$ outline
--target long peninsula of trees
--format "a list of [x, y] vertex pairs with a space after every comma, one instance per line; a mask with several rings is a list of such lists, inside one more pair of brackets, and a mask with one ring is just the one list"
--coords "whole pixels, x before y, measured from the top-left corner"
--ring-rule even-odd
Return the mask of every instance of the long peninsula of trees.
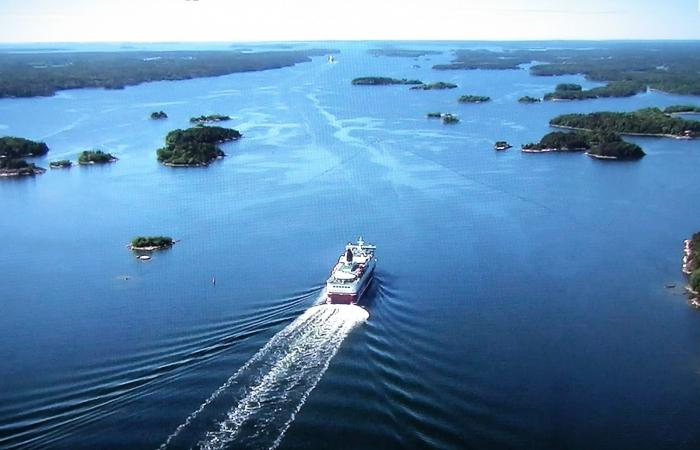
[[117, 89], [150, 81], [177, 80], [226, 75], [233, 73], [266, 70], [292, 66], [296, 64], [311, 61], [310, 57], [336, 52], [328, 49], [310, 49], [304, 50], [265, 51], [247, 53], [236, 51], [141, 51], [105, 52], [0, 53], [0, 97], [20, 97], [49, 96], [60, 90], [90, 87]]
[[550, 125], [559, 127], [625, 134], [678, 137], [695, 137], [700, 136], [700, 122], [673, 117], [657, 108], [647, 108], [632, 112], [596, 112], [588, 114], [567, 114], [556, 117], [550, 121]]

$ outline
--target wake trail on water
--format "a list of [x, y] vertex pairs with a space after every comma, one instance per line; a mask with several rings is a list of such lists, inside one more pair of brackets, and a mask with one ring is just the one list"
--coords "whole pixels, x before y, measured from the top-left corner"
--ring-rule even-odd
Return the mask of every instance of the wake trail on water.
[[274, 449], [280, 444], [286, 432], [311, 392], [319, 382], [342, 343], [351, 331], [368, 318], [368, 312], [358, 306], [346, 305], [317, 305], [308, 309], [292, 323], [278, 333], [220, 387], [171, 434], [158, 449], [163, 450], [171, 448], [196, 448], [208, 450], [224, 449], [230, 446], [237, 449]]

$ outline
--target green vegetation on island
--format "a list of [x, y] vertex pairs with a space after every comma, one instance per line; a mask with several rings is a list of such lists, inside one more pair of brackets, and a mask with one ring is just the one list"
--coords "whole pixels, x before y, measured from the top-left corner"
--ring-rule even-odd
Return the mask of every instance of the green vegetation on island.
[[417, 85], [410, 88], [412, 90], [436, 90], [449, 89], [453, 89], [458, 87], [456, 84], [444, 82], [435, 82], [437, 83], [423, 84]]
[[538, 98], [530, 96], [523, 96], [518, 99], [518, 102], [523, 103], [538, 103], [542, 101], [540, 98]]
[[188, 120], [192, 123], [212, 123], [231, 120], [231, 117], [227, 115], [215, 114], [209, 115], [202, 115], [197, 117], [193, 117]]
[[640, 159], [645, 156], [645, 152], [638, 145], [624, 141], [617, 134], [612, 134], [605, 139], [593, 144], [591, 149], [585, 154], [596, 159], [611, 160], [635, 160]]
[[491, 100], [490, 97], [486, 96], [472, 95], [462, 95], [458, 100], [459, 103], [480, 103], [487, 102]]
[[49, 150], [45, 143], [41, 142], [36, 142], [23, 138], [8, 136], [4, 137], [0, 137], [0, 177], [8, 177], [31, 176], [44, 173], [45, 169], [36, 166], [35, 164], [27, 162], [24, 158], [42, 156], [46, 154]]
[[606, 82], [608, 86], [585, 91], [587, 98], [633, 95], [632, 91], [641, 92], [648, 87], [665, 92], [688, 95], [700, 95], [700, 41], [608, 42], [587, 44], [585, 49], [575, 42], [559, 42], [556, 48], [533, 48], [533, 43], [503, 43], [504, 50], [500, 51], [461, 49], [456, 51], [452, 63], [433, 66], [436, 70], [511, 69], [522, 69], [524, 65], [535, 64], [529, 67], [530, 74], [537, 76], [550, 76], [584, 74], [588, 80]]
[[700, 114], [700, 106], [690, 105], [674, 105], [668, 107], [664, 109], [664, 113], [669, 114]]
[[580, 132], [552, 132], [543, 136], [539, 142], [535, 143], [529, 143], [522, 146], [523, 152], [530, 152], [534, 153], [539, 152], [566, 151], [582, 151], [591, 149], [590, 140], [590, 133]]
[[177, 129], [170, 132], [165, 139], [166, 146], [157, 150], [157, 160], [167, 166], [190, 167], [206, 166], [216, 159], [223, 158], [226, 154], [216, 145], [218, 144], [239, 139], [242, 135], [238, 130], [213, 126], [203, 126], [199, 125], [185, 130]]
[[241, 72], [258, 71], [292, 66], [296, 64], [311, 61], [311, 56], [321, 56], [335, 51], [327, 49], [311, 49], [250, 52], [230, 51], [143, 51], [97, 52], [5, 53], [0, 53], [0, 97], [18, 97], [51, 96], [60, 90], [93, 87], [116, 89], [151, 81], [176, 80], [218, 76]]
[[55, 161], [51, 161], [48, 166], [53, 169], [58, 168], [68, 168], [72, 167], [72, 162], [69, 160], [59, 160]]
[[567, 114], [556, 117], [550, 121], [550, 125], [556, 127], [633, 135], [639, 135], [684, 138], [692, 138], [700, 135], [700, 122], [673, 117], [656, 108], [647, 108], [632, 112], [598, 112], [587, 114]]
[[607, 132], [574, 131], [572, 132], [552, 132], [547, 134], [537, 143], [530, 143], [522, 146], [522, 152], [527, 153], [569, 152], [586, 151], [586, 155], [599, 159], [608, 160], [632, 160], [641, 158], [646, 155], [641, 148], [636, 144], [625, 142], [618, 134]]
[[419, 80], [402, 78], [404, 79], [398, 79], [386, 77], [360, 77], [352, 80], [352, 85], [368, 85], [372, 86], [379, 85], [420, 85], [424, 84]]
[[35, 142], [24, 138], [7, 136], [5, 137], [0, 137], [0, 158], [5, 158], [14, 159], [18, 158], [42, 156], [46, 154], [49, 150], [46, 144], [42, 142]]
[[78, 164], [83, 165], [104, 164], [116, 162], [117, 158], [110, 153], [103, 152], [102, 150], [89, 150], [81, 152], [78, 158]]
[[577, 84], [561, 84], [557, 85], [554, 92], [545, 94], [544, 101], [561, 100], [582, 100], [606, 97], [629, 97], [646, 90], [646, 85], [635, 82], [621, 81], [612, 82], [605, 86], [598, 87], [587, 90], [583, 90], [581, 86]]
[[142, 236], [133, 238], [130, 244], [131, 250], [144, 251], [151, 251], [158, 250], [171, 247], [175, 242], [172, 237], [162, 236], [152, 236], [148, 237]]
[[33, 163], [29, 163], [23, 159], [14, 159], [0, 158], [0, 177], [9, 177], [32, 176], [44, 173], [45, 169], [38, 167]]
[[691, 302], [695, 307], [700, 307], [700, 232], [695, 232], [692, 237], [684, 242], [684, 252], [682, 270], [688, 277], [689, 281], [688, 289], [691, 295]]
[[458, 117], [454, 115], [449, 113], [444, 113], [446, 114], [442, 114], [442, 120], [443, 124], [454, 124], [459, 123], [459, 119]]
[[163, 111], [158, 111], [156, 112], [152, 112], [150, 116], [151, 119], [156, 120], [164, 119], [168, 118], [167, 114]]

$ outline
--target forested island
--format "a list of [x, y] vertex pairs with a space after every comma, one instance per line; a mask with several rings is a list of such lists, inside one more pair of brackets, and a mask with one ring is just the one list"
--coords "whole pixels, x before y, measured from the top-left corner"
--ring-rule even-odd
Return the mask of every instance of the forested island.
[[167, 114], [163, 111], [158, 111], [156, 112], [152, 112], [150, 116], [151, 119], [156, 120], [164, 119], [168, 118]]
[[172, 247], [175, 242], [173, 238], [165, 236], [152, 236], [148, 237], [144, 236], [138, 236], [131, 240], [130, 249], [136, 251], [154, 251]]
[[57, 169], [68, 168], [72, 167], [72, 162], [69, 160], [59, 160], [55, 161], [51, 161], [48, 166], [53, 169]]
[[7, 136], [5, 137], [0, 137], [0, 177], [9, 177], [32, 176], [44, 173], [45, 169], [36, 166], [35, 164], [27, 162], [24, 158], [42, 156], [46, 154], [49, 150], [46, 144], [42, 142], [35, 142], [24, 138]]
[[618, 134], [613, 134], [604, 139], [599, 141], [585, 154], [595, 159], [608, 160], [635, 160], [640, 159], [645, 156], [645, 152], [636, 144], [624, 141]]
[[696, 307], [700, 307], [700, 232], [696, 232], [692, 237], [684, 242], [684, 251], [682, 267], [683, 273], [687, 275], [689, 280], [688, 291], [690, 295], [691, 304]]
[[668, 137], [686, 139], [697, 137], [700, 133], [700, 122], [673, 117], [657, 108], [647, 108], [632, 112], [598, 112], [587, 114], [568, 114], [557, 116], [550, 121], [551, 126], [556, 127], [583, 130], [589, 130], [633, 135]]
[[527, 153], [568, 152], [586, 151], [586, 155], [597, 159], [608, 160], [633, 160], [642, 158], [645, 154], [641, 148], [636, 144], [625, 142], [618, 134], [606, 132], [574, 131], [572, 132], [551, 132], [542, 137], [538, 143], [530, 143], [522, 146], [522, 152]]
[[520, 97], [518, 100], [519, 103], [538, 103], [542, 101], [540, 98], [529, 96], [522, 96], [524, 97]]
[[471, 95], [462, 95], [458, 100], [459, 103], [480, 103], [487, 102], [491, 100], [491, 98], [487, 96]]
[[458, 85], [452, 83], [444, 82], [435, 82], [437, 83], [423, 84], [417, 85], [410, 88], [412, 90], [436, 90], [449, 89], [453, 89], [458, 87]]
[[526, 153], [531, 153], [552, 152], [561, 151], [565, 152], [570, 151], [583, 151], [588, 150], [592, 147], [589, 142], [590, 139], [587, 133], [579, 132], [552, 132], [543, 136], [539, 142], [535, 143], [529, 143], [522, 146], [522, 151]]
[[190, 123], [212, 123], [224, 121], [228, 121], [232, 119], [229, 115], [214, 114], [209, 115], [203, 115], [196, 117], [189, 118]]
[[367, 85], [371, 86], [382, 85], [420, 85], [424, 84], [422, 81], [414, 79], [398, 79], [386, 77], [360, 77], [352, 80], [352, 85]]
[[607, 83], [605, 87], [595, 88], [582, 95], [599, 97], [628, 96], [633, 91], [642, 93], [647, 87], [670, 93], [689, 95], [700, 95], [700, 41], [654, 42], [609, 42], [589, 43], [584, 50], [577, 42], [559, 42], [556, 48], [533, 48], [533, 43], [504, 43], [505, 50], [499, 51], [462, 49], [455, 51], [455, 58], [451, 63], [435, 65], [434, 70], [472, 70], [477, 69], [520, 70], [525, 65], [538, 62], [528, 68], [531, 74], [537, 76], [547, 76], [584, 74], [587, 79]]
[[700, 106], [690, 105], [674, 105], [668, 107], [664, 109], [664, 113], [669, 114], [700, 114]]
[[41, 53], [0, 53], [0, 97], [18, 97], [51, 96], [60, 90], [91, 87], [118, 89], [150, 81], [177, 80], [226, 75], [233, 73], [266, 70], [292, 66], [298, 63], [309, 62], [311, 56], [323, 56], [337, 51], [326, 49], [310, 49], [305, 50], [267, 51], [246, 53], [237, 51], [139, 51], [117, 52], [63, 52]]
[[116, 162], [118, 159], [110, 153], [104, 152], [101, 150], [90, 150], [81, 152], [78, 158], [78, 164], [83, 165], [106, 164]]
[[236, 140], [242, 137], [241, 133], [237, 130], [215, 126], [198, 126], [184, 130], [178, 128], [168, 133], [165, 139], [166, 146], [157, 150], [157, 160], [167, 166], [180, 167], [193, 167], [208, 166], [212, 161], [225, 157], [224, 152], [216, 145], [225, 142]]
[[619, 81], [610, 83], [608, 85], [585, 90], [584, 91], [581, 85], [568, 83], [557, 85], [554, 92], [545, 94], [544, 101], [561, 100], [580, 100], [593, 99], [607, 97], [629, 97], [645, 91], [647, 89], [646, 85], [637, 82]]

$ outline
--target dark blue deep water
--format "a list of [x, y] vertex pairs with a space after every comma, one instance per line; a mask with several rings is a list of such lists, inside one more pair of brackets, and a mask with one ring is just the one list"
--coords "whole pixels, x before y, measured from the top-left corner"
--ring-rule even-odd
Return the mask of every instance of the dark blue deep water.
[[[321, 58], [289, 68], [186, 81], [149, 83], [118, 91], [70, 90], [49, 98], [0, 99], [0, 133], [45, 141], [52, 151], [38, 166], [95, 147], [114, 153], [120, 161], [108, 166], [53, 170], [32, 179], [0, 180], [0, 287], [0, 448], [114, 449], [190, 448], [371, 449], [700, 449], [700, 314], [687, 306], [680, 267], [682, 240], [700, 228], [697, 194], [700, 143], [635, 137], [648, 156], [637, 162], [613, 163], [592, 160], [581, 154], [521, 154], [518, 147], [549, 132], [548, 120], [561, 113], [615, 110], [698, 102], [694, 99], [650, 92], [630, 98], [521, 105], [519, 96], [544, 94], [563, 81], [594, 85], [578, 76], [539, 78], [524, 70], [436, 72], [431, 65], [451, 60], [450, 45], [415, 45], [445, 50], [445, 54], [414, 58], [372, 57], [364, 51], [373, 44], [339, 45], [336, 65]], [[344, 244], [360, 235], [379, 247], [376, 279], [364, 302], [370, 316], [366, 322], [344, 312], [307, 312], [322, 294], [323, 282]], [[188, 117], [210, 113], [229, 114], [245, 138], [223, 146], [229, 157], [204, 169], [171, 169], [158, 164], [154, 155], [169, 130], [188, 126]], [[369, 74], [458, 83], [458, 90], [410, 91], [406, 86], [352, 87], [351, 79]], [[138, 235], [167, 234], [181, 241], [146, 264], [137, 261], [125, 245]], [[450, 127], [424, 117], [428, 111], [455, 112], [462, 122]], [[455, 100], [461, 94], [489, 95], [491, 103], [464, 106]], [[503, 138], [516, 146], [507, 152], [493, 152], [492, 143]], [[170, 119], [149, 121], [150, 112], [163, 109]]]

